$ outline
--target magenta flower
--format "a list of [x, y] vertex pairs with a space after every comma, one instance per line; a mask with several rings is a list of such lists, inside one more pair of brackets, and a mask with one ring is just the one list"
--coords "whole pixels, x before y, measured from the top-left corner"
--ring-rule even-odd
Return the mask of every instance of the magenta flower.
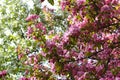
[[36, 28], [41, 29], [42, 29], [43, 25], [40, 21], [39, 23], [35, 25]]
[[33, 30], [33, 28], [32, 27], [28, 27], [27, 32], [28, 34], [32, 34]]
[[120, 80], [120, 77], [116, 77], [115, 80]]
[[101, 7], [101, 12], [107, 12], [111, 10], [110, 6], [109, 5], [105, 5]]
[[114, 5], [120, 4], [120, 0], [112, 0], [111, 4], [112, 3]]
[[62, 0], [60, 4], [62, 9], [63, 11], [69, 3], [68, 1]]
[[24, 55], [21, 53], [18, 55], [18, 59], [20, 60]]
[[105, 0], [106, 5], [107, 4], [109, 4], [113, 1], [111, 0]]
[[40, 22], [36, 24], [35, 27], [40, 30], [42, 30], [43, 34], [47, 33], [46, 32], [46, 28], [47, 27], [43, 26], [44, 25]]
[[37, 78], [33, 76], [33, 77], [30, 78], [30, 80], [37, 80]]
[[18, 80], [31, 80], [29, 78], [23, 77]]
[[80, 31], [80, 27], [75, 25], [71, 25], [71, 27], [69, 29], [70, 34], [73, 36], [78, 36]]
[[35, 14], [32, 14], [28, 16], [25, 20], [27, 21], [31, 21], [39, 18], [39, 16]]
[[77, 5], [79, 6], [85, 3], [87, 1], [85, 0], [76, 0]]
[[55, 70], [55, 64], [54, 63], [50, 63], [52, 73], [53, 72], [54, 74]]
[[28, 27], [27, 32], [26, 31], [27, 35], [28, 39], [33, 32], [33, 28], [32, 27]]
[[7, 71], [5, 70], [1, 71], [0, 72], [0, 77], [2, 77], [6, 75], [7, 73]]
[[47, 48], [49, 48], [51, 50], [56, 47], [56, 46], [55, 42], [51, 40], [47, 40], [46, 43]]

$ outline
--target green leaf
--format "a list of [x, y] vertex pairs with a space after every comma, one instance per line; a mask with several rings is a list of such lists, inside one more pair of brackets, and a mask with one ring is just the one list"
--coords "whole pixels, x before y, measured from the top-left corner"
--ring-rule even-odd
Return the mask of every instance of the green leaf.
[[48, 2], [52, 5], [54, 5], [54, 0], [48, 0]]
[[91, 56], [93, 54], [90, 52], [86, 52], [85, 55], [87, 57]]
[[59, 73], [60, 73], [61, 70], [62, 72], [63, 64], [59, 62], [58, 62], [55, 63], [56, 72]]

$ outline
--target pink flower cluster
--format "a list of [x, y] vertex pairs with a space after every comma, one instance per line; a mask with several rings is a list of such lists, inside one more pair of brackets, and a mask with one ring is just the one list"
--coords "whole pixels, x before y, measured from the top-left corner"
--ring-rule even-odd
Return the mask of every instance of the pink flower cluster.
[[83, 5], [86, 1], [87, 0], [76, 0], [77, 5], [79, 6]]
[[[50, 64], [50, 70], [53, 74], [68, 75], [68, 78], [67, 76], [65, 77], [69, 79], [68, 80], [113, 80], [119, 80], [120, 74], [120, 70], [119, 72], [120, 66], [120, 59], [119, 61], [120, 55], [120, 33], [118, 28], [119, 28], [120, 21], [119, 16], [120, 16], [119, 12], [119, 8], [118, 10], [114, 7], [119, 4], [118, 0], [92, 0], [94, 1], [88, 0], [62, 0], [60, 5], [61, 5], [62, 10], [64, 10], [68, 11], [70, 15], [68, 18], [69, 26], [63, 34], [57, 35], [56, 35], [50, 39], [43, 38], [43, 34], [50, 35], [54, 34], [54, 32], [50, 32], [50, 34], [46, 32], [46, 28], [44, 27], [42, 22], [36, 22], [34, 28], [29, 27], [27, 32], [28, 34], [32, 34], [32, 37], [39, 40], [40, 44], [42, 44], [42, 48], [40, 45], [41, 50], [41, 54], [42, 54], [44, 58], [48, 60]], [[32, 56], [31, 56], [29, 61], [31, 61], [26, 64], [32, 65], [33, 63], [33, 70], [37, 70], [40, 69], [38, 57]], [[35, 19], [37, 18], [32, 18]]]
[[62, 10], [65, 10], [66, 6], [69, 5], [70, 2], [66, 0], [64, 0], [60, 3]]
[[46, 32], [46, 30], [45, 25], [44, 27], [42, 22], [40, 22], [36, 24], [35, 27], [43, 32], [44, 35]]
[[33, 28], [32, 27], [28, 27], [27, 30], [27, 32], [26, 33], [28, 38], [30, 38], [30, 37], [33, 32]]
[[27, 77], [23, 77], [18, 80], [37, 80], [37, 78], [35, 77], [25, 78]]
[[[28, 38], [32, 37], [33, 39], [37, 40], [39, 38], [36, 36], [40, 35], [44, 35], [47, 31], [45, 26], [43, 26], [42, 22], [38, 22], [37, 25], [36, 23], [34, 27], [29, 26], [27, 29], [27, 32], [26, 33]], [[39, 32], [41, 34], [36, 35], [35, 32]]]
[[29, 78], [23, 77], [18, 80], [31, 80]]
[[28, 16], [25, 20], [27, 21], [31, 21], [39, 18], [39, 16], [35, 14], [32, 14]]
[[0, 71], [0, 77], [2, 77], [6, 76], [7, 72], [6, 70], [2, 70], [4, 71]]

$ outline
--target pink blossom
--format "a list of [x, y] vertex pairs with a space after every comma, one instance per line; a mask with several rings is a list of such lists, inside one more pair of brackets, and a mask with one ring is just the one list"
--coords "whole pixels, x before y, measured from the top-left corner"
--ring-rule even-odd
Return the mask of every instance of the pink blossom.
[[40, 65], [36, 64], [34, 64], [34, 68], [32, 69], [36, 70], [40, 68]]
[[2, 70], [4, 71], [0, 71], [0, 77], [2, 77], [6, 75], [7, 74], [7, 70]]
[[39, 18], [39, 16], [35, 14], [32, 14], [28, 16], [25, 20], [27, 21], [31, 21]]
[[65, 9], [68, 4], [69, 6], [69, 2], [64, 0], [62, 0], [60, 4], [63, 11]]
[[103, 71], [100, 71], [104, 69], [104, 65], [98, 65], [96, 68], [97, 74], [98, 72], [100, 76], [100, 73]]
[[120, 77], [116, 77], [115, 80], [120, 80]]
[[83, 28], [85, 28], [86, 24], [87, 26], [88, 20], [87, 18], [84, 18], [82, 22], [80, 22], [76, 21], [75, 24], [77, 27], [78, 25], [80, 29]]
[[27, 65], [29, 64], [29, 61], [25, 61], [24, 64]]
[[114, 40], [117, 35], [115, 34], [106, 34], [106, 36], [105, 37], [112, 41]]
[[43, 25], [41, 22], [38, 23], [34, 26], [39, 29], [42, 29]]
[[7, 73], [7, 71], [5, 70], [4, 71], [3, 69], [2, 74], [4, 77]]
[[107, 4], [109, 4], [113, 1], [111, 0], [105, 0], [106, 5]]
[[32, 27], [28, 27], [27, 29], [27, 33], [26, 31], [27, 35], [28, 39], [33, 32], [33, 28]]
[[35, 27], [40, 30], [42, 30], [43, 34], [47, 33], [46, 32], [46, 30], [45, 26], [42, 26], [44, 25], [40, 22], [36, 24]]
[[55, 64], [54, 63], [50, 63], [51, 69], [54, 74], [55, 71]]
[[29, 79], [31, 80], [36, 80], [38, 79], [34, 76]]
[[40, 54], [45, 57], [46, 55], [46, 53], [42, 52]]
[[99, 58], [102, 59], [108, 59], [109, 56], [111, 51], [113, 50], [109, 48], [105, 48], [107, 49], [104, 49], [104, 51], [101, 51], [98, 55]]
[[35, 36], [33, 36], [31, 37], [35, 40], [39, 39]]
[[56, 46], [55, 42], [51, 40], [47, 40], [46, 43], [47, 48], [52, 49]]
[[32, 34], [33, 30], [33, 28], [32, 27], [28, 27], [27, 32], [27, 34]]
[[60, 38], [60, 36], [59, 35], [55, 35], [53, 38], [54, 41], [58, 41]]
[[111, 4], [112, 3], [114, 5], [116, 5], [120, 3], [120, 0], [112, 0]]
[[111, 55], [112, 53], [115, 59], [119, 58], [120, 52], [120, 48], [114, 48], [111, 53]]
[[18, 80], [31, 80], [29, 78], [23, 77]]
[[107, 12], [111, 10], [110, 6], [109, 5], [105, 5], [101, 7], [101, 12]]
[[20, 60], [24, 55], [25, 54], [21, 53], [18, 55], [18, 59]]
[[78, 80], [84, 80], [86, 78], [87, 72], [83, 74]]
[[26, 70], [25, 73], [26, 76], [29, 72], [29, 70]]
[[77, 5], [79, 6], [86, 2], [86, 0], [76, 0]]
[[70, 29], [69, 27], [69, 32], [71, 36], [78, 36], [80, 31], [80, 27], [76, 25], [71, 25]]
[[34, 57], [34, 64], [37, 64], [38, 60], [38, 58], [36, 57]]

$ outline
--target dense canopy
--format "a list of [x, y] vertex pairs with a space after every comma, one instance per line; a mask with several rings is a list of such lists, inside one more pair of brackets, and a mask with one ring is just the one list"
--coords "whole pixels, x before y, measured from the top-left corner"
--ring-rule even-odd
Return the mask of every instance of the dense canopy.
[[6, 0], [2, 2], [5, 4], [0, 4], [1, 8], [0, 9], [0, 26], [1, 24], [0, 31], [1, 31], [0, 38], [1, 41], [0, 46], [0, 78], [3, 80], [119, 80], [120, 78], [120, 0], [58, 0], [59, 5], [57, 5], [58, 9], [52, 9], [46, 6], [43, 7], [42, 4], [43, 2], [48, 1], [51, 6], [56, 4], [55, 0], [32, 0], [34, 4], [32, 9], [28, 7], [30, 6], [20, 0]]

